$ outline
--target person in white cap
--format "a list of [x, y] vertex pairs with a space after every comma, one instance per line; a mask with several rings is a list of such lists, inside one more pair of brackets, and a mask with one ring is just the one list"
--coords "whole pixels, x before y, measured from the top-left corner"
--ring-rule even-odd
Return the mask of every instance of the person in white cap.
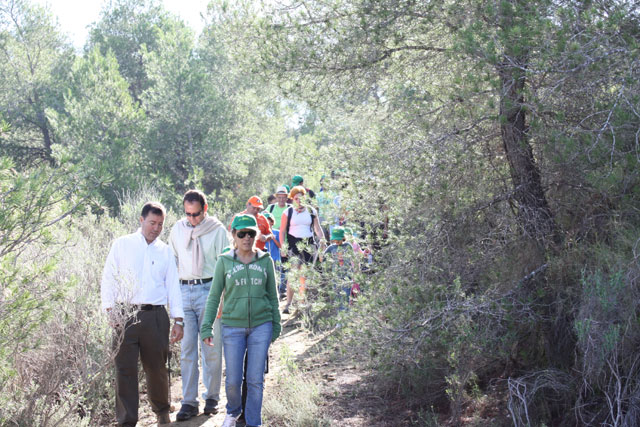
[[289, 192], [285, 186], [281, 186], [277, 188], [275, 195], [276, 199], [276, 203], [271, 204], [267, 206], [265, 210], [273, 215], [275, 223], [271, 229], [280, 229], [280, 222], [282, 214], [291, 204], [287, 203], [288, 195]]

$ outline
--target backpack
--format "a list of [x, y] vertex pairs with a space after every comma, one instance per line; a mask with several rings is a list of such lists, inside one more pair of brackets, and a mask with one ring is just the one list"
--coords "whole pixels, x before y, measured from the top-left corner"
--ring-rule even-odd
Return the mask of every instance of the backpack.
[[[285, 237], [288, 237], [289, 235], [290, 222], [292, 217], [293, 211], [293, 206], [290, 206], [287, 210], [287, 224], [285, 232]], [[312, 236], [315, 242], [315, 234], [313, 230], [313, 226], [316, 216], [314, 212], [314, 209], [308, 206], [307, 205], [307, 210], [308, 210], [311, 216], [311, 220], [310, 229], [312, 233]]]
[[[267, 208], [268, 212], [273, 213], [273, 211], [276, 205], [276, 203], [269, 204]], [[286, 202], [286, 206], [289, 207], [292, 205]]]

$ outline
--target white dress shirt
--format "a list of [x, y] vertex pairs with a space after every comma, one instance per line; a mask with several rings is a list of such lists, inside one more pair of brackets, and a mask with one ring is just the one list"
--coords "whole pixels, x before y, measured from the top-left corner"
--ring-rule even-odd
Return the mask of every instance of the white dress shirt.
[[104, 269], [101, 285], [102, 309], [113, 308], [116, 303], [135, 304], [169, 305], [171, 318], [184, 317], [182, 298], [174, 255], [168, 245], [158, 239], [148, 244], [140, 229], [134, 233], [123, 236], [115, 240], [108, 255]]

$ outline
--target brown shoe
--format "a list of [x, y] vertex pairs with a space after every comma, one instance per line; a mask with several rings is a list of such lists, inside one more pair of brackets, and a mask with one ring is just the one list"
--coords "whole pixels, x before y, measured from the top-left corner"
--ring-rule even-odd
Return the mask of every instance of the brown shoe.
[[166, 413], [157, 414], [157, 421], [158, 425], [171, 424], [171, 420], [168, 412]]

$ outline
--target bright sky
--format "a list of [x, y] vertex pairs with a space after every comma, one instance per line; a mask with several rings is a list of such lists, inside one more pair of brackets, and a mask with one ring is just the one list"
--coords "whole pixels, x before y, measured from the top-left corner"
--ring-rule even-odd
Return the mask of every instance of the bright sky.
[[[79, 49], [83, 47], [88, 34], [87, 26], [99, 19], [100, 12], [103, 4], [110, 0], [31, 0], [36, 3], [49, 7], [53, 14], [57, 17], [62, 30], [69, 35], [75, 47]], [[195, 30], [197, 34], [201, 31], [203, 24], [200, 14], [205, 14], [206, 8], [209, 0], [161, 0], [167, 10], [179, 16], [186, 21], [189, 26]]]

